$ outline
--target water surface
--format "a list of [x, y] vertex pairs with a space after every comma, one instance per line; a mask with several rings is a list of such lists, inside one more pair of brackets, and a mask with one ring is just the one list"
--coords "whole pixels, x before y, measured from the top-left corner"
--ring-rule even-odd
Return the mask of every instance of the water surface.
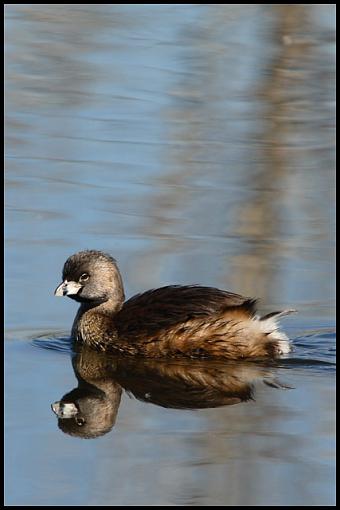
[[[6, 505], [334, 505], [334, 364], [335, 360], [334, 267], [334, 9], [332, 5], [38, 5], [6, 5], [6, 445]], [[299, 313], [284, 320], [284, 328], [294, 343], [294, 352], [285, 360], [266, 366], [257, 363], [239, 367], [172, 367], [181, 374], [203, 372], [204, 387], [194, 393], [198, 400], [211, 385], [219, 393], [202, 408], [176, 408], [172, 376], [154, 366], [146, 381], [159, 381], [151, 389], [145, 384], [145, 373], [127, 368], [127, 377], [111, 370], [104, 390], [110, 410], [107, 431], [88, 440], [61, 430], [50, 406], [79, 385], [68, 337], [76, 307], [70, 300], [56, 300], [52, 293], [60, 280], [63, 261], [75, 251], [88, 248], [107, 250], [118, 260], [128, 297], [143, 290], [173, 283], [201, 283], [260, 298], [261, 313], [282, 308], [296, 308]], [[236, 402], [224, 401], [227, 377], [241, 378], [242, 388], [250, 384], [252, 393]], [[269, 378], [293, 389], [277, 388], [264, 383]]]

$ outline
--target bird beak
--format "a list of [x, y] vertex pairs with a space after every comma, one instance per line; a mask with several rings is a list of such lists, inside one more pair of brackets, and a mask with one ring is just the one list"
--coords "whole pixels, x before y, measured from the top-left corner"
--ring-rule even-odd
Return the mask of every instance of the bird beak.
[[82, 286], [81, 284], [73, 281], [67, 282], [69, 281], [65, 280], [57, 287], [54, 293], [55, 296], [68, 296], [77, 294]]

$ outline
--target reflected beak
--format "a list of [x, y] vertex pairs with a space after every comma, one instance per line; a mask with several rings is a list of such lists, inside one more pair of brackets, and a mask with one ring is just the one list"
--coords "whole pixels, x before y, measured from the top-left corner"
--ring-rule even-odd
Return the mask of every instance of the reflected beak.
[[81, 284], [73, 281], [68, 282], [66, 279], [65, 281], [60, 284], [56, 289], [54, 293], [55, 296], [67, 296], [74, 295], [78, 293], [82, 286]]
[[54, 403], [51, 406], [52, 410], [58, 417], [59, 418], [70, 418], [76, 416], [78, 412], [78, 410], [75, 404], [73, 403], [67, 403], [59, 401]]

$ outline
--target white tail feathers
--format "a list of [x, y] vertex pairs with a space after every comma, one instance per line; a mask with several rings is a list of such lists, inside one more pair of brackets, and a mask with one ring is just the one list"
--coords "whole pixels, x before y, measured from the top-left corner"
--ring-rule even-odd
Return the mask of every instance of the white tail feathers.
[[286, 354], [291, 351], [291, 347], [289, 339], [285, 333], [279, 330], [279, 324], [278, 320], [279, 318], [296, 312], [296, 310], [291, 309], [282, 311], [273, 312], [262, 317], [263, 318], [255, 317], [259, 325], [262, 332], [268, 336], [272, 340], [277, 342], [277, 346], [278, 354]]

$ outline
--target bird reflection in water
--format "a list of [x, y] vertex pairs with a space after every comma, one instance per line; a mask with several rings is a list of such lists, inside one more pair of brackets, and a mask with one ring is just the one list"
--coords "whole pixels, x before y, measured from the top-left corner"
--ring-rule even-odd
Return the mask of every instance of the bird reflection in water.
[[273, 369], [250, 362], [232, 362], [188, 360], [152, 360], [111, 356], [83, 347], [74, 355], [72, 363], [79, 386], [66, 394], [51, 406], [58, 419], [58, 426], [64, 433], [84, 438], [94, 438], [105, 434], [110, 431], [115, 424], [123, 389], [139, 400], [167, 408], [182, 409], [204, 409], [236, 404], [254, 399], [255, 384], [261, 382], [276, 388], [291, 388], [277, 380], [273, 374]]

